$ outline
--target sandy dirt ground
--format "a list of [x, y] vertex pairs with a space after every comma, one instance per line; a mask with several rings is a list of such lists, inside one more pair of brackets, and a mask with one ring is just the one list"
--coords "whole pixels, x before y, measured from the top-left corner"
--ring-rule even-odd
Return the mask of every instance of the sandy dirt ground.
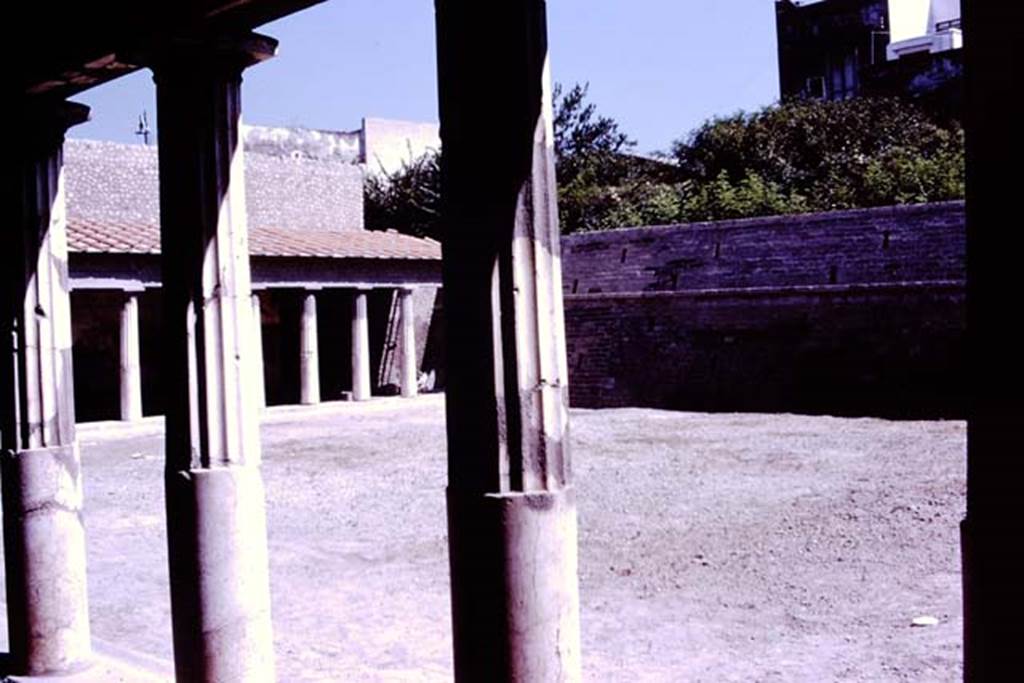
[[[911, 422], [784, 415], [712, 415], [629, 409], [572, 412], [573, 452], [579, 503], [581, 613], [585, 680], [594, 681], [957, 681], [962, 677], [958, 522], [964, 513], [965, 425], [961, 422]], [[444, 495], [445, 471], [443, 404], [439, 396], [408, 401], [393, 399], [302, 410], [271, 411], [263, 428], [278, 678], [282, 681], [450, 681], [451, 663]], [[170, 660], [171, 647], [162, 484], [162, 441], [158, 434], [117, 437], [86, 428], [81, 438], [85, 473], [92, 627], [96, 638], [145, 655]], [[928, 615], [939, 620], [935, 626], [912, 627], [913, 618]]]

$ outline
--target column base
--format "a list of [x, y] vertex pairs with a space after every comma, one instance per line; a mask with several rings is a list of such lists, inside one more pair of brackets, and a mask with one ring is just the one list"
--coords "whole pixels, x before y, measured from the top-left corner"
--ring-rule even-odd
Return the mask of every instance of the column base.
[[469, 494], [447, 489], [455, 674], [456, 681], [495, 681], [564, 682], [581, 680], [577, 565], [577, 530], [575, 496], [572, 487], [557, 492], [492, 494]]
[[19, 451], [4, 451], [2, 457], [3, 517], [10, 645], [13, 671], [30, 675], [66, 673], [87, 667], [92, 659], [87, 594], [85, 534], [81, 514], [83, 497], [78, 446], [76, 442], [69, 445]]
[[999, 518], [968, 516], [960, 525], [961, 539], [964, 627], [964, 681], [968, 683], [999, 680], [1005, 677], [1005, 672], [1019, 669], [1021, 660], [1019, 631], [1006, 626], [1018, 620], [1021, 603], [1021, 578], [1024, 572], [1024, 553], [1020, 548], [1020, 525], [1015, 511], [1006, 511], [1006, 516]]
[[271, 618], [264, 489], [259, 468], [240, 466], [173, 472], [166, 477], [172, 609], [176, 679], [198, 682], [275, 681]]

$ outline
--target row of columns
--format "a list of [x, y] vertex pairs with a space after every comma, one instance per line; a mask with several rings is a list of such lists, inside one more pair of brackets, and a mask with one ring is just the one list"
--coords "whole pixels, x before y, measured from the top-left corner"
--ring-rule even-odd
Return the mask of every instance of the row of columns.
[[[136, 293], [126, 291], [122, 304], [120, 321], [120, 414], [123, 421], [133, 421], [143, 418], [142, 401], [139, 320], [139, 299]], [[304, 405], [318, 404], [320, 400], [317, 307], [315, 292], [309, 290], [304, 294], [300, 328], [300, 403]], [[368, 290], [354, 290], [351, 329], [352, 357], [353, 399], [358, 401], [371, 399], [371, 372], [367, 301]], [[400, 305], [401, 393], [402, 397], [415, 397], [418, 392], [418, 371], [413, 300], [413, 288], [397, 289]], [[253, 292], [251, 296], [253, 323], [253, 341], [255, 348], [252, 370], [258, 405], [266, 406], [264, 374], [260, 294]]]
[[[568, 447], [567, 387], [554, 182], [552, 122], [544, 0], [492, 4], [436, 0], [441, 121], [447, 348], [448, 511], [455, 675], [458, 681], [578, 681], [580, 676], [575, 507]], [[178, 681], [273, 681], [274, 675], [263, 484], [260, 472], [259, 395], [253, 379], [258, 360], [248, 256], [242, 154], [239, 136], [241, 70], [275, 53], [276, 41], [252, 35], [168, 40], [157, 53], [136, 56], [155, 71], [158, 106], [164, 357], [167, 398], [165, 482], [175, 670]], [[12, 655], [25, 673], [64, 672], [90, 657], [80, 474], [72, 405], [66, 246], [60, 177], [62, 132], [84, 109], [64, 104], [47, 117], [32, 113], [24, 122], [45, 132], [46, 144], [19, 149], [23, 160], [21, 229], [3, 232], [7, 270], [2, 338], [12, 340], [1, 386], [15, 389], [3, 408], [3, 500]], [[366, 349], [366, 299], [357, 295], [353, 325], [354, 347]], [[487, 62], [489, 77], [480, 81], [474, 70]], [[411, 320], [411, 303], [404, 295], [402, 311]]]
[[[300, 328], [300, 402], [304, 405], [318, 404], [320, 399], [317, 305], [315, 292], [309, 290], [304, 294]], [[351, 324], [352, 388], [352, 399], [358, 401], [371, 399], [371, 371], [367, 297], [369, 290], [358, 289], [353, 291], [353, 303]], [[415, 342], [415, 322], [411, 308], [407, 315], [404, 308], [400, 323], [403, 329], [402, 337], [405, 342], [402, 348], [403, 367], [402, 378], [402, 396], [416, 396], [417, 361]], [[412, 289], [399, 289], [399, 297], [411, 301]]]

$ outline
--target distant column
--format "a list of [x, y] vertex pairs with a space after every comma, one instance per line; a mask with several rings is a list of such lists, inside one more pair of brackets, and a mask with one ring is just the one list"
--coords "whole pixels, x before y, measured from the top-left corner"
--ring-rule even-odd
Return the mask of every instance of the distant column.
[[352, 372], [353, 400], [368, 400], [371, 396], [370, 353], [368, 319], [367, 310], [367, 298], [368, 290], [356, 289], [353, 295], [352, 330]]
[[126, 293], [122, 306], [120, 326], [120, 390], [121, 420], [126, 421], [134, 421], [142, 418], [142, 398], [139, 332], [139, 307], [138, 296], [133, 293]]
[[[481, 681], [567, 683], [581, 680], [577, 551], [577, 521], [569, 448], [568, 388], [553, 145], [552, 108], [544, 0], [509, 0], [499, 3], [435, 1], [442, 147], [443, 282], [447, 356], [446, 395], [448, 466], [448, 519], [455, 678], [459, 683]], [[479, 64], [487, 64], [487, 78], [479, 77]]]
[[165, 477], [172, 620], [176, 680], [201, 683], [275, 680], [263, 483], [259, 467], [261, 458], [258, 397], [252, 383], [253, 328], [242, 142], [239, 129], [241, 109], [241, 72], [245, 67], [273, 55], [277, 42], [262, 35], [183, 37], [160, 45], [160, 52], [150, 58], [156, 84], [159, 131], [161, 254], [164, 339], [164, 379], [167, 396]]
[[253, 343], [254, 347], [253, 356], [253, 380], [257, 395], [257, 403], [260, 408], [266, 408], [266, 402], [262, 332], [262, 316], [260, 295], [254, 291], [251, 298], [253, 311]]
[[319, 367], [317, 317], [316, 297], [314, 292], [306, 292], [304, 296], [300, 332], [300, 402], [304, 405], [318, 404], [320, 400]]
[[83, 487], [74, 413], [71, 328], [62, 149], [66, 129], [89, 118], [87, 106], [64, 102], [47, 104], [27, 103], [22, 111], [15, 114], [17, 122], [8, 161], [13, 205], [8, 205], [8, 220], [0, 234], [0, 341], [5, 347], [0, 370], [0, 423], [4, 552], [11, 673], [32, 675], [65, 672], [82, 665], [91, 655], [86, 576], [85, 534], [82, 522]]
[[414, 397], [418, 394], [417, 378], [418, 370], [415, 334], [415, 317], [413, 296], [414, 290], [407, 288], [401, 288], [398, 292], [400, 302], [401, 328], [401, 351], [402, 357], [401, 380], [401, 396], [406, 397]]

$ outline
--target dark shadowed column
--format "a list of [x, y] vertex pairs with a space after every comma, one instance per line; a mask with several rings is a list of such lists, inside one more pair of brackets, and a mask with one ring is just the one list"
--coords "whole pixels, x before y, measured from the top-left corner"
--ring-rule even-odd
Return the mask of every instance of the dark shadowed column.
[[545, 10], [543, 0], [484, 3], [467, 0], [436, 0], [442, 149], [443, 263], [448, 371], [446, 395], [449, 466], [448, 504], [455, 668], [458, 681], [576, 681], [580, 676], [575, 506], [569, 463], [566, 370]]
[[165, 348], [164, 375], [168, 393], [166, 425], [166, 484], [172, 609], [176, 675], [179, 681], [273, 681], [274, 675], [263, 484], [259, 469], [258, 392], [252, 384], [255, 346], [244, 192], [242, 147], [239, 135], [241, 70], [274, 54], [275, 40], [252, 34], [234, 39], [175, 40], [152, 57], [158, 104], [161, 232]]
[[36, 674], [65, 672], [86, 664], [91, 654], [87, 600], [85, 537], [81, 516], [83, 499], [80, 457], [75, 432], [69, 290], [62, 150], [66, 128], [88, 119], [88, 108], [76, 103], [54, 102], [25, 105], [16, 113], [17, 133], [12, 139], [13, 173], [7, 177], [18, 213], [0, 230], [2, 305], [0, 332], [6, 352], [0, 375], [3, 394], [0, 433], [2, 443], [3, 522], [9, 638], [14, 667], [17, 673]]
[[1020, 253], [1008, 243], [1017, 237], [1020, 209], [1021, 155], [1024, 150], [1024, 110], [1021, 105], [1020, 3], [973, 0], [963, 3], [966, 69], [968, 308], [968, 341], [971, 384], [968, 432], [967, 515], [962, 524], [965, 646], [965, 680], [973, 682], [1006, 680], [1021, 668], [1020, 626], [1024, 572], [1024, 516], [1021, 509], [1024, 493], [1020, 465], [1024, 450], [1024, 393], [1024, 357], [1019, 332], [1013, 332], [1011, 321], [1021, 306]]

